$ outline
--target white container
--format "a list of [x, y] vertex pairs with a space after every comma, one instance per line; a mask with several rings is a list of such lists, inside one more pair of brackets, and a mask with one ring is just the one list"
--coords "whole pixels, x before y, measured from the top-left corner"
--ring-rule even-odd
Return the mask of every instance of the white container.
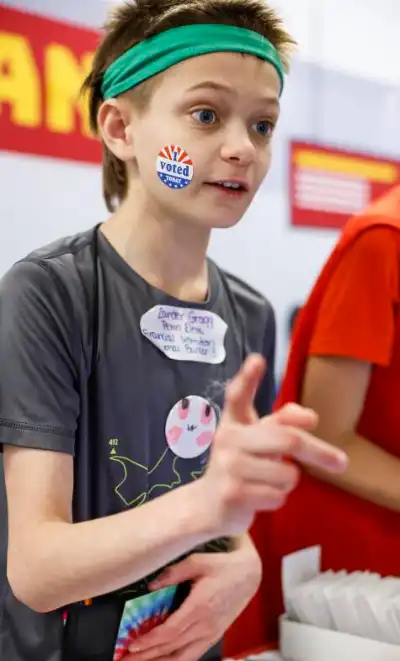
[[291, 621], [284, 615], [280, 621], [280, 641], [281, 653], [285, 661], [400, 661], [400, 646], [393, 645], [333, 631], [322, 629], [312, 626]]
[[[295, 606], [289, 597], [290, 591], [312, 580], [318, 580], [321, 564], [321, 547], [312, 547], [297, 552], [285, 557], [282, 563], [282, 582], [286, 614], [280, 618], [280, 650], [285, 661], [400, 661], [400, 646], [363, 637], [298, 622], [301, 617], [301, 611], [297, 600], [297, 617]], [[365, 630], [372, 636], [372, 628], [366, 626]], [[308, 615], [312, 612], [308, 608]], [[314, 603], [314, 607], [319, 605]]]

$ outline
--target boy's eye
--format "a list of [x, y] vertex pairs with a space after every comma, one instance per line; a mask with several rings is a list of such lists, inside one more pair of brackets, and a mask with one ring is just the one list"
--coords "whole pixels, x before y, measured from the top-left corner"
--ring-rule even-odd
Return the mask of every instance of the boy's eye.
[[216, 120], [216, 114], [213, 110], [207, 109], [201, 109], [193, 113], [193, 117], [198, 121], [203, 124], [213, 124]]
[[264, 137], [268, 137], [272, 132], [274, 127], [273, 126], [271, 122], [267, 120], [259, 121], [256, 125], [256, 130], [260, 135]]

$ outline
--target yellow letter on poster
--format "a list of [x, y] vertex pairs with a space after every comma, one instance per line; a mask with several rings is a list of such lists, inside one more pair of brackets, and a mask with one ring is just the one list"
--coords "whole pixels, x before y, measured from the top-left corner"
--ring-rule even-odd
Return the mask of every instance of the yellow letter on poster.
[[89, 127], [87, 108], [84, 98], [80, 97], [80, 88], [86, 75], [90, 70], [92, 54], [89, 53], [78, 60], [75, 54], [67, 47], [59, 44], [52, 44], [46, 48], [45, 59], [46, 83], [46, 125], [49, 130], [59, 133], [73, 133], [76, 129], [76, 111], [80, 115], [82, 133], [87, 136], [91, 135]]
[[32, 50], [28, 40], [21, 35], [4, 32], [0, 32], [0, 110], [2, 104], [9, 104], [11, 109], [11, 119], [16, 125], [27, 127], [40, 127], [42, 117], [41, 108], [41, 80]]

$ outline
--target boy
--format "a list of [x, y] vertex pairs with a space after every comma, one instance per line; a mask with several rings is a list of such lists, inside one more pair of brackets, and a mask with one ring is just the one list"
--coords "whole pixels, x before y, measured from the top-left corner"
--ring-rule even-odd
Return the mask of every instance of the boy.
[[[274, 625], [283, 607], [277, 571], [283, 555], [314, 544], [322, 545], [322, 559], [325, 569], [376, 572], [384, 576], [400, 575], [400, 444], [399, 440], [400, 418], [399, 395], [400, 371], [400, 329], [398, 312], [400, 297], [400, 185], [370, 205], [362, 214], [351, 219], [321, 273], [296, 323], [286, 374], [276, 406], [295, 401], [313, 408], [319, 416], [318, 432], [335, 446], [345, 450], [350, 460], [348, 471], [334, 477], [316, 470], [306, 470], [296, 491], [282, 511], [271, 513], [268, 539], [260, 540], [266, 525], [265, 516], [257, 517], [255, 533], [259, 550], [265, 561], [263, 608], [270, 612], [270, 619], [264, 609], [263, 620]], [[305, 511], [309, 512], [306, 520], [300, 515]]]
[[[121, 6], [112, 17], [86, 83], [92, 122], [104, 145], [104, 196], [113, 216], [100, 227], [37, 251], [13, 267], [2, 281], [0, 296], [0, 412], [8, 506], [8, 580], [4, 602], [0, 657], [12, 661], [150, 660], [193, 661], [208, 652], [251, 598], [260, 580], [260, 562], [246, 532], [256, 510], [278, 508], [297, 481], [297, 469], [276, 459], [285, 453], [332, 471], [343, 469], [345, 456], [307, 434], [316, 422], [313, 413], [296, 407], [259, 420], [252, 401], [255, 396], [260, 416], [271, 407], [274, 336], [273, 310], [261, 296], [205, 258], [211, 228], [232, 226], [242, 217], [269, 168], [271, 135], [277, 121], [284, 66], [292, 42], [274, 13], [260, 0], [189, 0], [186, 4], [152, 0]], [[255, 350], [269, 361], [269, 374], [263, 379], [264, 358], [251, 356], [234, 379], [245, 357]], [[217, 648], [207, 658], [221, 658]], [[223, 402], [224, 384], [232, 379]], [[176, 609], [164, 625], [154, 628]]]

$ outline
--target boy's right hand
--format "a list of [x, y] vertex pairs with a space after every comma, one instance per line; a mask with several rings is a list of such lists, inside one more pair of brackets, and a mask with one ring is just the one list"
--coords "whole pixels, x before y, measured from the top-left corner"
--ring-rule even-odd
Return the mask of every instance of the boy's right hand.
[[331, 445], [318, 439], [309, 433], [317, 425], [317, 417], [314, 412], [295, 404], [288, 404], [277, 412], [259, 419], [254, 407], [254, 398], [265, 369], [265, 361], [261, 356], [253, 355], [247, 359], [241, 369], [227, 387], [225, 405], [220, 424], [215, 434], [209, 464], [202, 480], [207, 498], [212, 498], [210, 505], [218, 519], [218, 527], [223, 535], [238, 535], [248, 530], [257, 511], [275, 510], [283, 505], [287, 497], [298, 483], [300, 469], [293, 463], [285, 462], [281, 457], [288, 457], [300, 463], [335, 473], [344, 472], [348, 463], [345, 453]]

